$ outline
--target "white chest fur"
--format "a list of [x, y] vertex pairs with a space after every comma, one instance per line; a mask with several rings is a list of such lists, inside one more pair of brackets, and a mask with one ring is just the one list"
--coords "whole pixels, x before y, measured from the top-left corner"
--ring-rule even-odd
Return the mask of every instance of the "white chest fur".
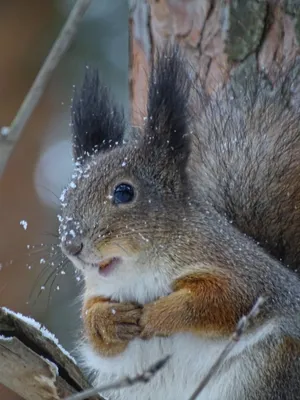
[[[180, 333], [167, 338], [153, 338], [147, 341], [136, 339], [130, 342], [126, 350], [118, 356], [106, 358], [94, 352], [88, 343], [82, 345], [82, 357], [86, 366], [96, 373], [95, 386], [102, 385], [127, 376], [133, 377], [142, 373], [153, 364], [168, 355], [172, 356], [165, 367], [148, 383], [135, 385], [131, 387], [110, 393], [102, 393], [110, 400], [187, 400], [228, 342], [224, 340], [216, 340], [200, 337], [187, 333]], [[244, 335], [231, 354], [234, 358], [226, 367], [215, 375], [199, 396], [198, 400], [245, 400], [245, 389], [249, 384], [250, 375], [253, 385], [257, 369], [257, 362], [254, 370], [250, 371], [252, 361], [246, 354], [246, 350], [269, 335], [275, 326], [270, 322], [269, 324], [257, 330], [254, 334]], [[171, 293], [166, 275], [142, 273], [137, 280], [135, 272], [129, 264], [122, 277], [122, 271], [112, 280], [103, 280], [100, 285], [95, 272], [89, 274], [86, 280], [86, 293], [87, 297], [106, 295], [117, 301], [134, 301], [144, 304], [151, 301], [160, 296]]]
[[[131, 342], [125, 352], [117, 357], [109, 358], [104, 358], [94, 353], [88, 345], [84, 345], [83, 354], [86, 365], [97, 373], [96, 386], [116, 380], [125, 376], [134, 376], [143, 372], [151, 365], [168, 354], [172, 356], [167, 365], [149, 382], [145, 384], [140, 384], [112, 393], [102, 393], [110, 400], [187, 400], [225, 346], [226, 341], [199, 338], [191, 334], [178, 334], [168, 338], [154, 338], [148, 341], [137, 339]], [[215, 375], [198, 398], [200, 400], [242, 400], [244, 396], [240, 395], [248, 385], [249, 376], [253, 376], [253, 370], [250, 374], [251, 362], [242, 353], [270, 333], [272, 328], [269, 324], [253, 335], [244, 337], [236, 347], [232, 355], [239, 355], [229, 367]]]

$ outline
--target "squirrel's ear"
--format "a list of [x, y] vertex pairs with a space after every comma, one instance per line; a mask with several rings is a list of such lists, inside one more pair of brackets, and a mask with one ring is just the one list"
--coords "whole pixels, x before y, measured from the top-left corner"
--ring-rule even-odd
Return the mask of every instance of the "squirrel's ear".
[[189, 155], [190, 141], [188, 133], [189, 118], [188, 114], [189, 110], [189, 99], [191, 86], [189, 77], [185, 62], [177, 46], [169, 46], [159, 53], [155, 64], [152, 69], [149, 81], [149, 87], [146, 130], [146, 136], [152, 146], [159, 148], [160, 154], [165, 153], [169, 160], [185, 163]]
[[84, 161], [90, 155], [96, 152], [105, 151], [121, 144], [123, 139], [125, 127], [123, 112], [120, 111], [111, 101], [109, 90], [100, 83], [98, 72], [87, 68], [83, 84], [80, 90], [75, 93], [72, 105], [73, 146], [73, 152], [76, 160]]

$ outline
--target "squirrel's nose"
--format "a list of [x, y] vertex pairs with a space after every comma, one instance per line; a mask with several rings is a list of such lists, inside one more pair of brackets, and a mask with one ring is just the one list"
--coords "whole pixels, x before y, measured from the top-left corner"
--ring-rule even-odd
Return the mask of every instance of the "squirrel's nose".
[[83, 244], [79, 238], [78, 239], [73, 237], [70, 236], [72, 235], [67, 235], [64, 241], [63, 240], [63, 245], [64, 249], [69, 255], [74, 256], [78, 256], [81, 252], [83, 248]]

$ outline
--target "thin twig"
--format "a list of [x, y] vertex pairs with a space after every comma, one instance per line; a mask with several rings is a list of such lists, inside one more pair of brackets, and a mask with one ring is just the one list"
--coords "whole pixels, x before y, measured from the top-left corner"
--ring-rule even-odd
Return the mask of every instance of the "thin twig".
[[250, 324], [260, 311], [261, 306], [265, 302], [265, 298], [259, 297], [257, 301], [254, 305], [250, 311], [247, 316], [243, 316], [239, 321], [236, 327], [235, 331], [232, 335], [229, 341], [221, 353], [208, 372], [201, 381], [199, 385], [189, 399], [190, 400], [195, 400], [217, 371], [223, 362], [234, 347], [239, 341], [241, 337]]
[[72, 41], [77, 31], [79, 23], [81, 19], [91, 2], [91, 0], [77, 0], [65, 24], [46, 59], [33, 84], [26, 96], [13, 121], [10, 127], [3, 127], [0, 132], [0, 139], [2, 139], [9, 142], [10, 146], [7, 146], [6, 160], [7, 160], [13, 148], [13, 146], [18, 139], [23, 129], [34, 110], [41, 97], [50, 78], [53, 72]]
[[80, 393], [68, 397], [64, 400], [83, 400], [91, 396], [110, 390], [115, 390], [123, 388], [132, 386], [138, 383], [146, 383], [150, 381], [158, 371], [162, 369], [166, 364], [170, 358], [170, 355], [168, 355], [151, 366], [146, 371], [139, 375], [133, 378], [125, 377], [120, 380], [113, 383], [86, 390]]

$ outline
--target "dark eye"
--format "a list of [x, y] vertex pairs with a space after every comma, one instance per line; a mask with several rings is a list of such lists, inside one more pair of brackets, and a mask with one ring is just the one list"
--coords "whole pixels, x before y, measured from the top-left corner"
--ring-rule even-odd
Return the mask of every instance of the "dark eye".
[[129, 184], [125, 183], [122, 183], [117, 186], [116, 187], [113, 194], [113, 200], [114, 204], [121, 204], [128, 203], [132, 201], [134, 197], [134, 191], [133, 187]]

